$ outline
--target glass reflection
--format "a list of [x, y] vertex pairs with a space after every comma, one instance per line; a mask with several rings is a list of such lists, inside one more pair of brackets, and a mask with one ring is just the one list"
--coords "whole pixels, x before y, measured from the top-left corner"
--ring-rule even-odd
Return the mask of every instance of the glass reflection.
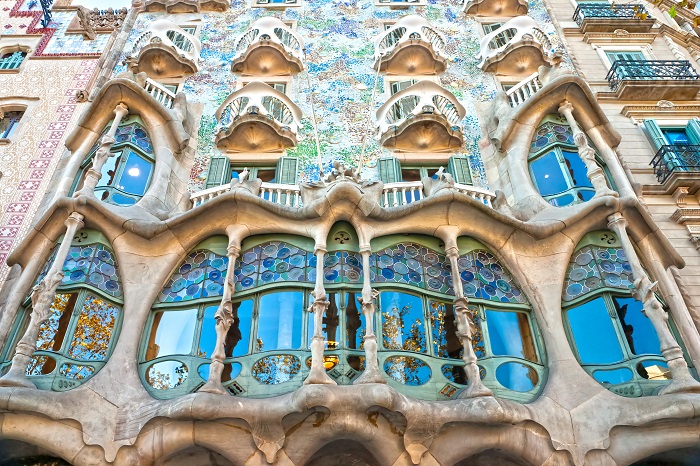
[[486, 321], [488, 328], [490, 344], [492, 353], [497, 356], [510, 356], [523, 358], [534, 362], [538, 362], [533, 339], [527, 316], [523, 313], [486, 310]]
[[147, 361], [163, 356], [177, 354], [182, 354], [189, 355], [191, 351], [192, 347], [197, 317], [197, 308], [157, 313], [154, 317], [151, 333], [146, 354]]
[[365, 317], [362, 313], [362, 309], [359, 300], [361, 293], [349, 292], [347, 294], [345, 316], [346, 314], [346, 344], [349, 349], [364, 349], [364, 338], [366, 331]]
[[545, 196], [563, 192], [569, 188], [567, 180], [562, 172], [557, 154], [553, 150], [531, 162], [531, 169], [538, 189], [541, 195]]
[[613, 297], [613, 302], [624, 333], [625, 338], [632, 353], [635, 354], [661, 354], [660, 347], [660, 343], [654, 328], [650, 320], [643, 312], [643, 304], [632, 297]]
[[36, 350], [60, 351], [62, 345], [66, 335], [73, 310], [78, 296], [77, 293], [57, 293], [50, 309], [50, 318], [40, 326], [39, 333], [36, 343]]
[[[224, 342], [225, 358], [245, 355], [248, 354], [250, 331], [252, 323], [253, 300], [246, 300], [239, 302], [233, 302], [232, 306], [233, 322], [225, 338]], [[216, 344], [216, 323], [215, 314], [219, 305], [213, 305], [205, 308], [202, 325], [202, 330], [199, 341], [198, 356], [210, 358], [214, 351]]]
[[380, 293], [383, 344], [386, 349], [411, 351], [425, 353], [427, 349], [426, 336], [423, 320], [422, 300], [417, 296], [400, 292], [386, 291]]
[[265, 351], [279, 349], [297, 349], [301, 346], [303, 306], [303, 293], [299, 291], [284, 291], [263, 295], [259, 301], [259, 311], [258, 328], [255, 345], [255, 351]]
[[[429, 305], [431, 329], [434, 355], [444, 358], [457, 359], [461, 359], [463, 352], [462, 344], [456, 333], [457, 329], [455, 321], [454, 307], [452, 303], [430, 301]], [[476, 337], [473, 340], [474, 347], [478, 345], [481, 338]]]
[[586, 364], [608, 364], [618, 362], [623, 359], [623, 354], [603, 297], [599, 297], [568, 310], [567, 316], [576, 348], [578, 352], [581, 363]]
[[501, 385], [512, 390], [523, 392], [531, 390], [537, 385], [539, 377], [536, 371], [531, 367], [527, 365], [515, 362], [508, 362], [499, 366], [496, 370], [496, 378]]
[[301, 361], [297, 357], [290, 355], [274, 355], [259, 359], [253, 366], [251, 372], [254, 378], [263, 384], [270, 385], [284, 383], [294, 378], [301, 371]]
[[102, 360], [106, 359], [110, 341], [117, 320], [119, 309], [115, 306], [93, 295], [88, 295], [84, 301], [83, 307], [79, 316], [70, 346], [69, 355], [77, 359], [90, 360]]
[[188, 369], [186, 365], [178, 361], [161, 361], [150, 366], [146, 372], [146, 380], [150, 386], [158, 390], [163, 390], [175, 388], [183, 384], [188, 379]]
[[427, 383], [431, 377], [431, 371], [429, 366], [420, 359], [408, 356], [390, 356], [385, 361], [384, 366], [384, 370], [391, 378], [400, 383], [411, 386], [418, 386]]
[[672, 379], [672, 375], [666, 363], [662, 361], [654, 360], [646, 360], [638, 363], [637, 366], [637, 371], [643, 378], [651, 380], [668, 380]]
[[[322, 320], [322, 334], [324, 338], [325, 345], [325, 349], [332, 350], [338, 349], [339, 345], [338, 335], [340, 331], [340, 319], [341, 297], [340, 293], [332, 292], [328, 294], [329, 305], [324, 314]], [[308, 320], [307, 343], [310, 347], [312, 339], [314, 335], [314, 322], [315, 316], [313, 312], [308, 312]], [[313, 296], [309, 294], [309, 304], [313, 303]]]
[[598, 381], [602, 383], [613, 384], [618, 384], [627, 382], [631, 380], [633, 376], [632, 371], [627, 368], [617, 368], [619, 369], [605, 370], [597, 370], [593, 372], [593, 377]]

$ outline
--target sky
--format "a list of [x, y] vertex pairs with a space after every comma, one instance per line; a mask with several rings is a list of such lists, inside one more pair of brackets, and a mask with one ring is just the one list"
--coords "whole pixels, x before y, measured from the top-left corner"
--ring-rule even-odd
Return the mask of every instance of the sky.
[[131, 3], [131, 0], [75, 0], [71, 3], [74, 5], [82, 5], [89, 8], [101, 8], [99, 9], [113, 8], [130, 7]]

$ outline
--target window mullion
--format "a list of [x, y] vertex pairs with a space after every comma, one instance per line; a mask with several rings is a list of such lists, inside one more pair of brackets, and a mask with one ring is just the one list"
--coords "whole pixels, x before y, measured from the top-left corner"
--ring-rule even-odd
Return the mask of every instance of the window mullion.
[[605, 293], [603, 296], [609, 316], [613, 322], [613, 326], [614, 328], [623, 353], [624, 360], [627, 361], [635, 356], [630, 349], [622, 327], [622, 325], [616, 311], [614, 302], [610, 293]]

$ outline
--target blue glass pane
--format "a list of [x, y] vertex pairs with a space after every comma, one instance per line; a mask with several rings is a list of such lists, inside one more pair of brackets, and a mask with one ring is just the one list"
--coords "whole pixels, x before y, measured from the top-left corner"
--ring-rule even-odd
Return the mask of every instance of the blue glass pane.
[[568, 310], [567, 315], [571, 330], [581, 363], [586, 364], [606, 364], [622, 361], [623, 355], [620, 345], [604, 300], [601, 296], [595, 299]]
[[391, 378], [400, 383], [411, 386], [419, 386], [428, 382], [431, 377], [431, 371], [429, 366], [424, 362], [417, 358], [406, 356], [389, 356], [384, 363], [384, 370]]
[[151, 333], [151, 337], [147, 351], [147, 360], [155, 359], [157, 357], [176, 354], [189, 355], [191, 352], [197, 318], [197, 308], [183, 310], [159, 312], [155, 315]]
[[662, 129], [663, 134], [669, 144], [689, 144], [691, 143], [685, 130], [686, 129]]
[[547, 201], [552, 205], [558, 207], [563, 207], [569, 205], [577, 199], [572, 194], [568, 193], [561, 196], [551, 198]]
[[500, 384], [509, 389], [522, 392], [531, 390], [538, 384], [538, 374], [533, 368], [524, 364], [513, 362], [508, 362], [499, 366], [496, 370], [496, 378]]
[[125, 165], [119, 181], [118, 189], [127, 193], [137, 195], [143, 195], [146, 189], [150, 175], [153, 166], [151, 162], [135, 153], [130, 151]]
[[649, 318], [643, 314], [643, 307], [642, 303], [633, 298], [613, 297], [615, 308], [621, 324], [629, 347], [633, 354], [661, 354], [660, 349], [660, 343], [655, 330]]
[[602, 383], [613, 384], [618, 384], [625, 383], [631, 380], [633, 376], [633, 374], [631, 370], [627, 368], [617, 368], [619, 369], [605, 370], [597, 370], [593, 372], [593, 377], [598, 381]]
[[117, 156], [112, 156], [107, 159], [103, 166], [101, 170], [101, 178], [95, 187], [103, 187], [114, 186], [114, 181], [116, 174], [116, 168], [118, 164], [121, 159], [121, 153]]
[[[339, 293], [329, 293], [327, 298], [330, 303], [322, 318], [322, 324], [321, 331], [324, 338], [325, 345], [325, 349], [336, 350], [340, 343], [338, 336], [340, 332], [340, 307], [341, 305]], [[310, 347], [312, 338], [314, 335], [314, 326], [315, 316], [313, 312], [309, 312], [308, 317], [307, 346]], [[309, 306], [313, 301], [313, 297], [311, 294], [309, 300]]]
[[271, 385], [283, 383], [293, 379], [301, 371], [301, 363], [300, 359], [292, 355], [272, 355], [260, 359], [252, 366], [251, 373], [255, 379], [264, 384]]
[[578, 154], [579, 153], [568, 151], [562, 151], [569, 173], [573, 182], [573, 186], [582, 187], [584, 186], [589, 187], [593, 187], [587, 175], [587, 170], [585, 165]]
[[279, 349], [300, 349], [302, 339], [303, 293], [299, 291], [284, 291], [264, 295], [260, 298], [259, 309], [258, 331], [255, 345], [256, 351], [265, 351]]
[[536, 185], [541, 195], [544, 196], [558, 193], [566, 190], [570, 187], [562, 171], [559, 160], [555, 152], [552, 151], [538, 158], [530, 163], [531, 170], [534, 177]]
[[537, 362], [537, 356], [527, 317], [524, 313], [508, 312], [488, 310], [485, 311], [490, 343], [492, 353], [497, 356], [510, 356], [522, 358]]
[[668, 380], [672, 379], [672, 375], [667, 365], [664, 361], [652, 360], [645, 360], [637, 363], [637, 371], [641, 377], [651, 380]]
[[385, 349], [414, 351], [423, 353], [427, 351], [427, 341], [424, 323], [422, 303], [422, 299], [416, 296], [400, 292], [386, 291], [380, 293], [382, 332], [383, 344]]
[[366, 331], [365, 317], [363, 316], [361, 305], [358, 300], [362, 295], [359, 293], [348, 293], [347, 307], [345, 312], [346, 318], [346, 344], [349, 349], [364, 349], [364, 338]]

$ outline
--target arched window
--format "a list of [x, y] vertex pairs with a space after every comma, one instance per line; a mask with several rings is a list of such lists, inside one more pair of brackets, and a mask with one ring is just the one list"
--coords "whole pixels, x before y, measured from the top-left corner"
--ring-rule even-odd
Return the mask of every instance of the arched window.
[[[585, 164], [579, 156], [577, 147], [574, 142], [572, 132], [564, 117], [557, 115], [548, 115], [538, 127], [532, 142], [528, 159], [531, 177], [535, 186], [544, 199], [553, 205], [560, 207], [588, 201], [595, 195], [595, 190], [588, 178]], [[601, 161], [597, 160], [598, 164], [605, 168]]]
[[616, 393], [625, 396], [650, 395], [671, 377], [665, 360], [661, 354], [658, 336], [649, 318], [644, 314], [642, 303], [633, 298], [631, 290], [633, 286], [632, 270], [616, 235], [608, 230], [588, 233], [581, 241], [572, 257], [568, 268], [562, 297], [567, 330], [572, 347], [583, 368], [598, 381]]
[[[107, 239], [98, 231], [82, 230], [75, 237], [63, 267], [64, 277], [57, 290], [50, 317], [40, 328], [35, 352], [25, 373], [41, 389], [60, 391], [71, 389], [86, 381], [104, 366], [110, 355], [120, 325], [123, 293], [116, 259]], [[11, 337], [2, 354], [2, 372], [8, 370], [16, 345], [24, 334], [28, 324], [31, 310], [31, 302], [27, 298], [15, 321]], [[45, 276], [53, 261], [58, 248], [57, 246], [38, 278], [37, 283]]]
[[[106, 203], [128, 206], [137, 203], [146, 191], [150, 183], [155, 162], [152, 143], [146, 130], [137, 116], [129, 116], [123, 120], [116, 132], [114, 144], [111, 151], [114, 155], [110, 156], [102, 168], [102, 176], [95, 189], [95, 195]], [[99, 146], [99, 139], [83, 163], [78, 177], [73, 190], [75, 192], [79, 188]]]
[[[442, 245], [435, 239], [413, 235], [409, 238], [385, 237], [373, 241], [372, 272], [373, 286], [379, 291], [380, 331], [380, 364], [389, 377], [400, 384], [409, 385], [412, 395], [428, 399], [443, 399], [451, 397], [467, 384], [462, 357], [462, 345], [456, 334], [453, 281], [449, 261], [444, 254]], [[469, 299], [475, 331], [472, 346], [478, 358], [483, 382], [499, 396], [527, 402], [537, 394], [544, 374], [543, 357], [540, 353], [536, 329], [530, 318], [527, 300], [512, 276], [483, 245], [470, 238], [460, 238], [460, 255], [458, 262], [464, 293]]]

